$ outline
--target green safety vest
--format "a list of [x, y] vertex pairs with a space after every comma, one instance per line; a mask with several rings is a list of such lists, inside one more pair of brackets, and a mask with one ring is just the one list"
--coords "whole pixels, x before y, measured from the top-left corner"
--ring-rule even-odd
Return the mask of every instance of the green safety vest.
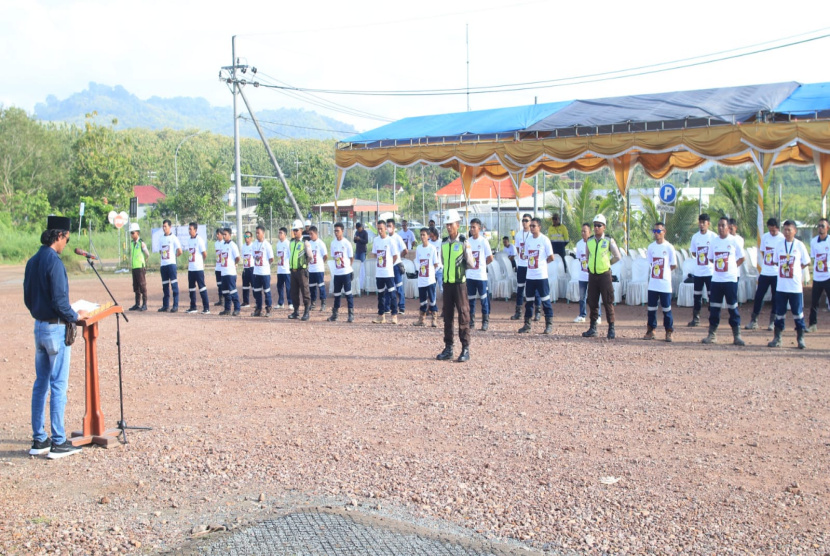
[[588, 253], [588, 271], [592, 274], [602, 274], [609, 271], [611, 267], [610, 238], [604, 237], [598, 241], [594, 235], [586, 241], [586, 246]]
[[448, 239], [442, 243], [442, 256], [444, 268], [443, 278], [443, 282], [447, 284], [464, 283], [466, 280], [466, 266], [464, 256], [464, 244], [458, 240], [452, 241]]
[[132, 246], [131, 267], [133, 269], [145, 267], [145, 259], [142, 247], [143, 242], [140, 238], [136, 241], [132, 241]]
[[307, 257], [305, 252], [305, 248], [302, 241], [292, 239], [290, 243], [290, 257], [289, 262], [291, 270], [303, 269], [307, 268]]

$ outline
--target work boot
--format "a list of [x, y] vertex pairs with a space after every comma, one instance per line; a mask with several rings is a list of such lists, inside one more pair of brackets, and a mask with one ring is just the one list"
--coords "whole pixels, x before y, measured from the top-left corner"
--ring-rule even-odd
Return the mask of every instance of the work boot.
[[615, 324], [610, 322], [608, 326], [607, 339], [615, 339], [616, 336], [615, 331]]
[[656, 330], [651, 326], [647, 326], [647, 331], [643, 338], [645, 340], [654, 340], [655, 338], [654, 330]]
[[553, 324], [552, 321], [552, 317], [547, 317], [546, 315], [545, 320], [545, 328], [543, 332], [543, 334], [548, 335], [552, 334], [552, 328]]
[[412, 323], [413, 326], [417, 326], [421, 327], [425, 326], [425, 313], [421, 312], [419, 315], [418, 320]]
[[145, 301], [140, 308], [140, 309], [138, 310], [143, 312], [148, 310], [147, 308], [146, 301]]
[[686, 325], [689, 327], [695, 327], [699, 326], [700, 320], [700, 310], [695, 310], [694, 312], [693, 310], [693, 315], [692, 320]]
[[515, 311], [514, 315], [510, 317], [510, 320], [517, 320], [515, 321], [521, 320], [522, 316], [521, 313], [522, 307], [518, 304], [515, 309]]
[[397, 314], [393, 314], [392, 313], [391, 318], [389, 321], [391, 324], [396, 325], [398, 324], [398, 316]]
[[673, 342], [672, 335], [673, 337], [673, 330], [671, 329], [667, 329], [666, 332], [665, 336], [665, 340], [668, 344]]
[[308, 321], [310, 318], [310, 309], [309, 307], [305, 307], [304, 312], [301, 318], [299, 319], [302, 321]]
[[217, 314], [220, 316], [227, 316], [231, 314], [231, 311], [229, 310], [224, 310], [220, 312]]
[[272, 311], [272, 307], [270, 306], [269, 306], [265, 308], [265, 317], [269, 317], [270, 316]]
[[326, 308], [326, 302], [327, 301], [323, 300], [321, 302], [320, 312], [323, 312]]
[[733, 338], [733, 345], [741, 346], [745, 346], [745, 341], [741, 337], [741, 330], [739, 325], [735, 325], [737, 326], [732, 326]]
[[372, 320], [372, 323], [377, 324], [385, 324], [386, 322], [385, 314], [378, 314], [376, 318]]
[[437, 361], [438, 359], [443, 361], [452, 359], [453, 355], [453, 344], [445, 344], [444, 350], [436, 356]]
[[805, 330], [803, 329], [798, 329], [796, 330], [797, 340], [797, 347], [800, 349], [806, 349], [806, 345], [804, 339]]
[[436, 312], [432, 312], [431, 319], [431, 327], [435, 328], [436, 326], [437, 328], [437, 314]]
[[806, 330], [807, 333], [816, 333], [817, 331], [817, 324], [811, 324]]
[[773, 331], [775, 327], [774, 328], [775, 314], [771, 310], [769, 322], [767, 329], [769, 331]]
[[710, 325], [708, 329], [708, 336], [701, 340], [703, 344], [709, 344], [716, 343], [716, 338], [717, 326]]
[[354, 322], [354, 310], [353, 308], [349, 308], [348, 311], [348, 315], [347, 322], [350, 323]]
[[167, 312], [169, 311], [169, 307], [161, 307], [156, 311], [159, 312]]
[[337, 307], [332, 309], [332, 314], [328, 317], [327, 321], [330, 322], [336, 322], [338, 317], [338, 311]]
[[135, 311], [140, 310], [141, 297], [140, 293], [136, 293], [138, 294], [135, 294], [135, 302], [134, 306], [131, 307], [127, 310], [131, 311]]
[[541, 308], [537, 305], [534, 309], [534, 319], [533, 317], [534, 322], [537, 322], [541, 320]]
[[745, 326], [746, 331], [747, 330], [755, 330], [759, 328], [758, 323], [758, 314], [754, 313], [751, 315], [751, 319], [750, 323]]
[[487, 331], [489, 328], [489, 314], [485, 315], [483, 315], [482, 320], [482, 322], [481, 331]]
[[470, 330], [474, 330], [475, 328], [475, 320], [473, 316], [471, 315], [469, 326]]
[[518, 330], [518, 333], [527, 333], [531, 332], [531, 319], [528, 315], [528, 317], [526, 317], [524, 322], [524, 326]]
[[254, 317], [261, 317], [262, 315], [262, 310], [260, 309], [256, 309], [252, 312], [251, 316]]
[[224, 305], [224, 301], [220, 299], [220, 300], [215, 303], [214, 302], [214, 306], [222, 306]]
[[582, 333], [582, 336], [588, 338], [597, 336], [597, 322], [595, 321], [591, 321], [590, 326], [588, 330]]
[[313, 311], [316, 307], [316, 301], [312, 301], [310, 306], [309, 309], [311, 311]]
[[457, 362], [462, 362], [460, 363], [467, 362], [470, 358], [470, 356], [469, 347], [465, 346], [462, 349], [461, 353], [456, 361]]
[[774, 336], [773, 340], [768, 343], [768, 347], [774, 348], [781, 347], [782, 343], [782, 334], [783, 330], [775, 328], [774, 332]]
[[291, 319], [298, 319], [299, 317], [298, 308], [295, 308], [293, 312], [288, 315], [288, 318]]

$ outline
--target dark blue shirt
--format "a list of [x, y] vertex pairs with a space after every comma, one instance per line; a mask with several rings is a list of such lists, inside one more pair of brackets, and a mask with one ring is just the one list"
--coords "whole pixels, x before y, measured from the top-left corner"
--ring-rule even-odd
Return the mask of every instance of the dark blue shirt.
[[33, 318], [38, 320], [47, 321], [59, 318], [69, 322], [77, 322], [78, 314], [71, 308], [68, 293], [68, 280], [65, 266], [56, 251], [48, 246], [41, 246], [38, 252], [27, 262], [24, 279], [24, 301]]
[[360, 230], [355, 232], [354, 238], [355, 246], [355, 254], [358, 255], [364, 253], [366, 253], [367, 249], [368, 239], [368, 234], [366, 230]]

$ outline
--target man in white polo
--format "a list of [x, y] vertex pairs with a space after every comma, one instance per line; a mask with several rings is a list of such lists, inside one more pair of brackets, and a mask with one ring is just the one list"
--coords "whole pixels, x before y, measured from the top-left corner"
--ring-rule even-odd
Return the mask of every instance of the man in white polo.
[[547, 265], [554, 261], [554, 253], [550, 239], [541, 232], [541, 219], [533, 217], [529, 226], [532, 235], [526, 239], [524, 246], [527, 259], [527, 265], [524, 326], [517, 331], [521, 333], [529, 333], [531, 329], [531, 318], [534, 304], [536, 297], [540, 299], [545, 316], [545, 328], [543, 334], [552, 334], [552, 327], [553, 311], [550, 296], [550, 288]]
[[785, 326], [786, 311], [788, 304], [793, 314], [797, 338], [797, 345], [799, 349], [806, 349], [804, 337], [806, 327], [803, 312], [803, 270], [812, 262], [804, 244], [795, 237], [797, 227], [794, 221], [788, 220], [784, 223], [783, 230], [784, 242], [776, 248], [775, 257], [778, 262], [778, 269], [779, 273], [775, 301], [775, 309], [776, 317], [775, 322], [774, 339], [768, 343], [768, 347], [780, 347], [782, 342], [782, 336]]
[[467, 290], [470, 309], [470, 329], [475, 329], [475, 313], [476, 299], [480, 300], [482, 316], [481, 331], [487, 331], [489, 327], [490, 306], [488, 288], [487, 265], [493, 262], [493, 257], [489, 242], [481, 233], [481, 221], [477, 218], [473, 218], [470, 222], [470, 236], [468, 240], [475, 264], [466, 268]]
[[198, 312], [197, 305], [197, 290], [198, 290], [203, 306], [202, 314], [210, 314], [209, 306], [210, 306], [204, 274], [204, 265], [206, 258], [206, 246], [204, 241], [198, 234], [198, 223], [192, 222], [188, 226], [189, 238], [186, 245], [188, 260], [188, 282], [190, 302], [190, 306], [186, 312], [192, 314]]
[[721, 308], [726, 307], [730, 316], [729, 321], [733, 334], [733, 344], [740, 346], [746, 345], [741, 337], [737, 295], [738, 287], [739, 269], [745, 259], [745, 254], [735, 237], [729, 234], [728, 218], [722, 216], [718, 222], [718, 236], [710, 242], [706, 259], [712, 262], [714, 271], [711, 280], [711, 291], [709, 299], [709, 328], [707, 337], [703, 339], [701, 343], [710, 344], [716, 342], [716, 334], [720, 321]]
[[686, 326], [695, 327], [699, 325], [703, 291], [704, 286], [706, 287], [707, 295], [711, 301], [711, 283], [714, 270], [712, 262], [709, 258], [709, 245], [717, 238], [717, 234], [709, 230], [710, 224], [710, 216], [706, 213], [701, 213], [698, 218], [699, 232], [693, 235], [690, 246], [690, 255], [695, 258], [696, 263], [694, 267], [694, 295], [693, 318]]
[[777, 285], [778, 263], [775, 257], [775, 252], [784, 239], [779, 229], [779, 221], [775, 218], [770, 218], [767, 222], [768, 231], [762, 237], [759, 252], [761, 259], [761, 270], [758, 280], [750, 323], [744, 328], [751, 330], [758, 328], [758, 320], [767, 290], [771, 289], [772, 298], [769, 322], [769, 329], [772, 329], [775, 318], [775, 297]]
[[671, 310], [672, 286], [672, 273], [677, 266], [677, 258], [675, 248], [665, 239], [666, 229], [664, 222], [656, 222], [652, 230], [654, 241], [647, 248], [647, 259], [649, 263], [650, 273], [647, 295], [647, 331], [643, 339], [653, 340], [655, 336], [654, 332], [657, 326], [657, 313], [658, 305], [662, 310], [666, 342], [672, 342], [673, 328], [673, 318]]
[[337, 222], [334, 226], [335, 239], [331, 242], [330, 251], [334, 262], [333, 277], [332, 275], [334, 301], [331, 316], [327, 319], [330, 323], [337, 321], [339, 311], [341, 303], [341, 297], [345, 297], [347, 302], [348, 314], [347, 322], [352, 323], [354, 319], [354, 306], [352, 289], [353, 279], [353, 268], [354, 254], [352, 246], [348, 239], [344, 236], [344, 226], [342, 222]]
[[[255, 232], [256, 236], [256, 240], [252, 243], [252, 261], [253, 265], [252, 288], [255, 305], [255, 309], [251, 316], [258, 317], [262, 316], [269, 317], [272, 310], [271, 273], [270, 267], [274, 260], [274, 254], [271, 246], [269, 242], [265, 240], [265, 229], [263, 225], [258, 225]], [[263, 313], [263, 296], [265, 301], [265, 313]]]

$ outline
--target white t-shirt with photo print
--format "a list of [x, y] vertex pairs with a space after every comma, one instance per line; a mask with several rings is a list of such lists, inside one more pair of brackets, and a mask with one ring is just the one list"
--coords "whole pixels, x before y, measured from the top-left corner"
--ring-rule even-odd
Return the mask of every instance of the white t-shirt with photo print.
[[526, 278], [535, 280], [548, 279], [548, 265], [547, 261], [548, 257], [553, 255], [551, 241], [547, 236], [540, 234], [536, 239], [531, 235], [525, 240], [525, 250], [527, 258], [527, 273]]
[[274, 259], [274, 254], [271, 245], [266, 241], [259, 242], [255, 240], [252, 244], [253, 254], [253, 274], [261, 276], [266, 276], [270, 275], [270, 261]]
[[676, 250], [669, 242], [665, 241], [660, 245], [655, 241], [648, 246], [647, 253], [647, 258], [650, 270], [648, 290], [663, 293], [672, 293], [672, 266], [677, 266], [677, 261]]
[[202, 257], [202, 253], [206, 252], [206, 247], [203, 239], [197, 235], [195, 238], [188, 238], [186, 245], [186, 251], [188, 258], [188, 271], [204, 271], [204, 258]]
[[436, 249], [431, 243], [426, 246], [420, 245], [416, 248], [416, 254], [415, 261], [418, 271], [418, 287], [426, 287], [437, 282], [435, 274], [436, 265], [440, 264], [440, 258]]
[[778, 262], [778, 277], [775, 291], [789, 293], [803, 293], [803, 271], [802, 266], [810, 265], [811, 259], [804, 244], [799, 240], [794, 238], [793, 242], [784, 241], [776, 250], [775, 258]]
[[466, 268], [466, 278], [474, 280], [487, 281], [487, 266], [486, 261], [488, 257], [492, 256], [492, 251], [488, 241], [481, 235], [476, 239], [471, 237], [467, 239], [473, 256], [476, 262], [475, 266]]
[[393, 267], [395, 263], [394, 257], [400, 256], [396, 243], [388, 235], [385, 239], [378, 236], [373, 241], [372, 252], [376, 258], [376, 278], [394, 278], [394, 271]]
[[724, 240], [718, 236], [710, 242], [707, 255], [708, 259], [713, 265], [713, 273], [712, 281], [720, 283], [734, 282], [738, 282], [739, 270], [737, 260], [745, 258], [745, 253], [734, 236], [727, 235]]
[[353, 272], [351, 260], [354, 256], [352, 245], [344, 236], [343, 240], [338, 241], [337, 239], [332, 240], [330, 247], [331, 252], [331, 256], [334, 262], [334, 275], [347, 275]]
[[313, 273], [325, 272], [325, 265], [324, 258], [328, 253], [325, 243], [319, 238], [316, 240], [312, 240], [309, 242], [312, 253], [312, 256], [309, 261], [308, 272]]

